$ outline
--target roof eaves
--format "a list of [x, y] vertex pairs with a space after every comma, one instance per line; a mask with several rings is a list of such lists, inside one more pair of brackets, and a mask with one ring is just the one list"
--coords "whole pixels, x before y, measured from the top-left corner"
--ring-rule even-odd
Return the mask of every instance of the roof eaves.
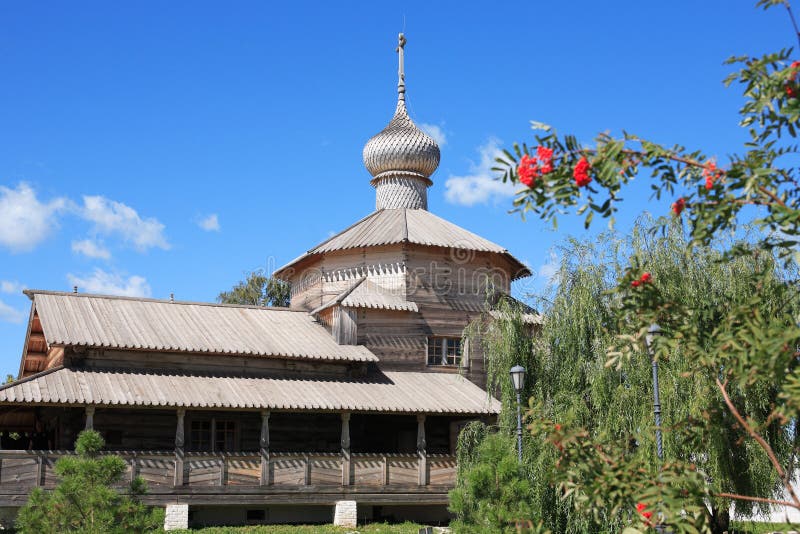
[[28, 376], [5, 384], [0, 384], [0, 391], [16, 386], [47, 375], [65, 368], [63, 365], [60, 365]]

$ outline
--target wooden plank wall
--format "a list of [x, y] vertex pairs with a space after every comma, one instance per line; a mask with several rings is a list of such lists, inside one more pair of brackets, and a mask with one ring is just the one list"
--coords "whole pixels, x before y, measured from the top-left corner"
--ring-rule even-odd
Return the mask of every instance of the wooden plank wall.
[[340, 442], [341, 436], [341, 419], [339, 414], [333, 413], [295, 413], [273, 412], [269, 420], [270, 434], [270, 450], [278, 452], [298, 452], [312, 450], [316, 452], [338, 452], [341, 448]]
[[106, 441], [106, 450], [153, 450], [157, 451], [170, 450], [174, 449], [177, 416], [175, 410], [142, 410], [114, 408], [97, 408], [94, 417], [94, 428], [102, 434]]
[[149, 487], [168, 487], [173, 485], [174, 481], [174, 477], [175, 459], [173, 455], [149, 455], [145, 453], [137, 455], [136, 460], [136, 473], [146, 481]]
[[250, 356], [220, 355], [139, 351], [105, 350], [89, 350], [78, 363], [85, 367], [95, 369], [133, 370], [145, 368], [181, 372], [206, 372], [222, 376], [234, 374], [245, 374], [251, 376], [283, 376], [287, 375], [308, 376], [345, 375], [350, 371], [350, 366], [340, 363], [296, 360]]
[[33, 456], [25, 458], [15, 458], [3, 459], [0, 469], [0, 485], [11, 485], [18, 488], [31, 488], [40, 485], [38, 477], [39, 469], [39, 462], [37, 457]]
[[457, 469], [457, 463], [455, 458], [451, 456], [429, 456], [427, 465], [429, 485], [437, 485], [450, 486], [454, 485]]
[[332, 335], [338, 344], [343, 345], [353, 345], [357, 344], [358, 338], [357, 334], [358, 332], [357, 324], [358, 326], [357, 310], [336, 306], [333, 310]]
[[[301, 276], [316, 277], [320, 282], [305, 286], [293, 296], [292, 307], [309, 310], [334, 298], [362, 276], [347, 274], [359, 269], [378, 271], [380, 265], [398, 265], [398, 272], [384, 276], [370, 276], [370, 280], [405, 295], [420, 306], [420, 313], [373, 309], [359, 309], [357, 313], [357, 343], [367, 346], [381, 359], [382, 368], [397, 370], [443, 370], [427, 366], [427, 340], [429, 336], [444, 336], [461, 337], [464, 327], [480, 315], [485, 306], [487, 282], [506, 292], [510, 286], [510, 265], [501, 255], [410, 245], [397, 245], [327, 253], [311, 263]], [[468, 378], [482, 386], [485, 382], [482, 352], [479, 346], [471, 349], [465, 364]], [[337, 310], [321, 320], [330, 323], [333, 336], [341, 343], [351, 343], [346, 334], [348, 319]], [[331, 273], [341, 273], [344, 278], [327, 281]]]

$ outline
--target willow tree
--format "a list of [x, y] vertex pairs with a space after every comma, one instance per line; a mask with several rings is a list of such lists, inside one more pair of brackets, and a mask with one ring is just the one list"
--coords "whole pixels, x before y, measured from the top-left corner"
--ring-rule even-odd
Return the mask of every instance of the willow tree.
[[[534, 516], [555, 532], [585, 532], [618, 527], [628, 522], [637, 502], [636, 491], [646, 491], [647, 481], [658, 478], [660, 466], [654, 441], [653, 390], [651, 358], [643, 347], [622, 366], [608, 365], [609, 355], [633, 319], [625, 314], [625, 297], [612, 289], [626, 276], [633, 261], [650, 282], [656, 281], [664, 299], [683, 309], [692, 310], [683, 329], [697, 332], [696, 343], [711, 351], [711, 333], [730, 308], [750, 302], [755, 291], [761, 296], [753, 312], [771, 318], [800, 310], [797, 290], [785, 280], [795, 274], [781, 269], [770, 254], [742, 255], [728, 261], [720, 253], [721, 245], [689, 249], [682, 225], [676, 222], [668, 226], [666, 234], [651, 233], [652, 220], [642, 219], [628, 238], [611, 233], [591, 242], [568, 241], [561, 249], [562, 262], [556, 276], [553, 294], [543, 300], [542, 323], [532, 337], [514, 306], [506, 303], [504, 311], [481, 325], [480, 332], [486, 351], [490, 390], [500, 390], [505, 414], [513, 413], [514, 395], [509, 386], [508, 368], [519, 363], [529, 370], [525, 394], [531, 399], [532, 433], [525, 439], [523, 473], [535, 486]], [[715, 375], [696, 371], [695, 351], [683, 351], [679, 345], [659, 360], [665, 461], [674, 467], [694, 464], [697, 468], [672, 497], [701, 516], [695, 521], [721, 532], [728, 528], [728, 500], [712, 497], [721, 494], [740, 494], [772, 498], [778, 485], [767, 455], [732, 421], [717, 391]], [[746, 406], [753, 425], [763, 425], [773, 451], [784, 465], [791, 465], [793, 436], [768, 419], [781, 394], [769, 376], [754, 376], [746, 388], [731, 388], [730, 396], [737, 405]], [[621, 473], [598, 472], [580, 443], [601, 444], [617, 454], [619, 463], [641, 474], [639, 481], [613, 479]], [[614, 483], [627, 490], [629, 506], [619, 506], [624, 500], [605, 499]], [[570, 459], [582, 461], [566, 479], [556, 471]], [[507, 415], [500, 420], [501, 431], [511, 435], [516, 422]], [[597, 483], [596, 494], [574, 485]], [[750, 512], [749, 502], [736, 508], [741, 514]], [[686, 501], [690, 488], [696, 502]], [[586, 503], [594, 504], [587, 515]]]

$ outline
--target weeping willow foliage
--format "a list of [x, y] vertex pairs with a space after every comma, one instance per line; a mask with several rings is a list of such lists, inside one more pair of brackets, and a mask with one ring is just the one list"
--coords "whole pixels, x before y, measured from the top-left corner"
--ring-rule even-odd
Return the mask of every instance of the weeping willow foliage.
[[[606, 365], [617, 335], [625, 331], [626, 318], [618, 312], [620, 293], [611, 292], [633, 257], [671, 299], [686, 306], [699, 345], [728, 306], [747, 299], [758, 290], [765, 315], [792, 308], [796, 318], [800, 309], [796, 286], [785, 281], [789, 273], [778, 271], [770, 255], [744, 255], [723, 260], [716, 247], [688, 250], [684, 229], [677, 223], [658, 236], [648, 231], [653, 221], [640, 219], [630, 237], [608, 234], [591, 242], [569, 241], [560, 249], [561, 263], [548, 298], [541, 298], [543, 323], [533, 328], [525, 323], [519, 305], [510, 300], [499, 302], [499, 314], [471, 325], [465, 334], [484, 348], [488, 376], [487, 389], [498, 393], [503, 405], [498, 431], [510, 434], [516, 429], [515, 397], [507, 371], [518, 363], [528, 370], [523, 396], [543, 415], [561, 424], [584, 427], [595, 437], [629, 444], [630, 452], [655, 471], [658, 462], [654, 440], [653, 391], [651, 359], [644, 351], [618, 368]], [[658, 363], [665, 458], [696, 463], [708, 477], [711, 491], [773, 496], [777, 478], [763, 451], [736, 427], [724, 406], [711, 373], [697, 372], [693, 354], [683, 354], [679, 348]], [[622, 524], [623, 517], [600, 517], [599, 521], [575, 513], [571, 500], [560, 499], [553, 475], [558, 452], [525, 433], [523, 472], [533, 485], [532, 514], [555, 532], [573, 533], [613, 531]], [[778, 400], [777, 387], [756, 377], [747, 391], [731, 388], [732, 400], [757, 423], [763, 423]], [[779, 425], [765, 423], [764, 433], [785, 466], [790, 467], [796, 434]], [[710, 515], [727, 510], [729, 502], [712, 501]], [[749, 513], [749, 504], [739, 503], [736, 512]]]

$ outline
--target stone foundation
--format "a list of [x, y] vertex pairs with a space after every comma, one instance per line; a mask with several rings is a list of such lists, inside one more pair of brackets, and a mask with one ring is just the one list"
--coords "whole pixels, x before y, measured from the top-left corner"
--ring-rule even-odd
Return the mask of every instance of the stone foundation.
[[357, 505], [356, 501], [337, 501], [335, 505], [334, 520], [334, 525], [353, 528], [357, 526]]
[[189, 505], [187, 504], [172, 504], [166, 506], [164, 526], [165, 531], [185, 529], [188, 529]]

